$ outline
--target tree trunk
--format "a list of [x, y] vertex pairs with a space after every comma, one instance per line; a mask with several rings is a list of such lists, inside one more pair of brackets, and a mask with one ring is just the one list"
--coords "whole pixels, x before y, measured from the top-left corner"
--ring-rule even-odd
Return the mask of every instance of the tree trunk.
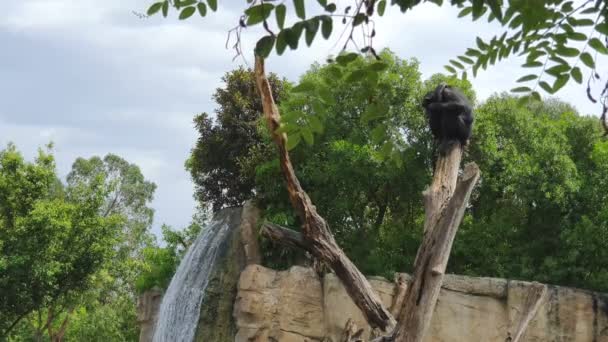
[[310, 253], [327, 264], [342, 282], [351, 298], [363, 313], [372, 327], [377, 327], [385, 331], [393, 328], [395, 322], [393, 317], [383, 305], [367, 280], [338, 246], [326, 222], [317, 212], [311, 200], [301, 186], [292, 166], [286, 146], [287, 136], [283, 133], [279, 134], [275, 133], [280, 124], [280, 114], [274, 101], [269, 83], [265, 75], [264, 60], [260, 57], [256, 57], [255, 70], [257, 87], [262, 100], [264, 114], [270, 132], [278, 148], [281, 170], [286, 183], [289, 196], [291, 203], [302, 223], [303, 239]]
[[460, 144], [454, 144], [446, 156], [438, 160], [437, 167], [432, 185], [424, 194], [425, 202], [426, 218], [431, 222], [425, 222], [425, 230], [422, 243], [418, 250], [411, 282], [408, 287], [402, 309], [398, 319], [399, 323], [392, 338], [399, 342], [421, 342], [430, 324], [455, 236], [463, 217], [471, 193], [480, 176], [479, 168], [474, 163], [466, 164], [461, 180], [453, 187], [458, 172], [462, 151]]

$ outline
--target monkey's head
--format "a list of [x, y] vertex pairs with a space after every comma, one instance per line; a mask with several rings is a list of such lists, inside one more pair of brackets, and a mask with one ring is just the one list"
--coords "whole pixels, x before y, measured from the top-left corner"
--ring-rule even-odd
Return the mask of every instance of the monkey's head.
[[430, 92], [424, 97], [422, 105], [425, 109], [432, 103], [451, 102], [455, 102], [459, 103], [468, 104], [468, 100], [465, 95], [456, 88], [455, 88], [443, 82], [438, 85], [434, 91]]
[[426, 94], [423, 100], [422, 105], [424, 108], [427, 108], [429, 104], [433, 103], [442, 102], [443, 100], [443, 93], [446, 87], [450, 87], [443, 82], [437, 86], [435, 90], [430, 92]]

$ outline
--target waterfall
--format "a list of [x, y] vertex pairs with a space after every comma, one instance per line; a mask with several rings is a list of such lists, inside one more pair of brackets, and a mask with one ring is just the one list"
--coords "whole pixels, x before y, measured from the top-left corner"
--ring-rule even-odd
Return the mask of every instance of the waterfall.
[[240, 218], [240, 210], [236, 208], [228, 208], [217, 213], [211, 223], [203, 229], [201, 233], [187, 251], [170, 283], [162, 301], [154, 335], [153, 342], [192, 342], [195, 336], [203, 299], [210, 275], [214, 267], [218, 253], [225, 247], [223, 242], [230, 236], [229, 232], [237, 225]]

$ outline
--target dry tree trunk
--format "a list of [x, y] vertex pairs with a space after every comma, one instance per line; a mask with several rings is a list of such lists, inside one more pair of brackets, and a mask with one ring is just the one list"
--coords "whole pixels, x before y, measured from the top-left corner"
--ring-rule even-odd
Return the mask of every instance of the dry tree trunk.
[[435, 306], [439, 295], [452, 246], [453, 241], [462, 219], [472, 191], [480, 176], [480, 171], [476, 164], [470, 163], [466, 165], [461, 179], [457, 182], [458, 171], [462, 154], [462, 149], [459, 144], [453, 144], [446, 156], [438, 158], [433, 182], [430, 187], [424, 194], [424, 199], [426, 215], [425, 230], [416, 258], [411, 282], [408, 286], [402, 308], [398, 318], [399, 322], [391, 339], [401, 342], [421, 342], [430, 325]]
[[365, 277], [348, 258], [336, 243], [325, 220], [318, 214], [314, 205], [300, 184], [292, 166], [286, 146], [287, 136], [283, 133], [279, 134], [275, 133], [280, 124], [280, 114], [272, 96], [271, 89], [264, 70], [264, 60], [260, 57], [256, 57], [255, 68], [256, 83], [262, 100], [264, 114], [269, 129], [278, 148], [281, 168], [286, 183], [290, 201], [302, 223], [302, 239], [304, 243], [297, 247], [302, 247], [332, 268], [336, 275], [342, 282], [351, 298], [363, 313], [372, 327], [377, 327], [385, 331], [391, 330], [395, 323], [394, 318], [383, 306], [380, 300]]

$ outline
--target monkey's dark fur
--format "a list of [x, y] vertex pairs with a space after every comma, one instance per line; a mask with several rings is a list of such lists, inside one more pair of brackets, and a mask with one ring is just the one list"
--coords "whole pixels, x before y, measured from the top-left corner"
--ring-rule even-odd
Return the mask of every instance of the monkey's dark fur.
[[445, 155], [450, 145], [456, 142], [460, 143], [464, 147], [471, 135], [472, 125], [474, 120], [471, 106], [467, 98], [457, 89], [442, 83], [436, 89], [425, 96], [422, 104], [425, 109], [431, 131], [435, 139], [439, 144], [439, 150], [441, 155]]

